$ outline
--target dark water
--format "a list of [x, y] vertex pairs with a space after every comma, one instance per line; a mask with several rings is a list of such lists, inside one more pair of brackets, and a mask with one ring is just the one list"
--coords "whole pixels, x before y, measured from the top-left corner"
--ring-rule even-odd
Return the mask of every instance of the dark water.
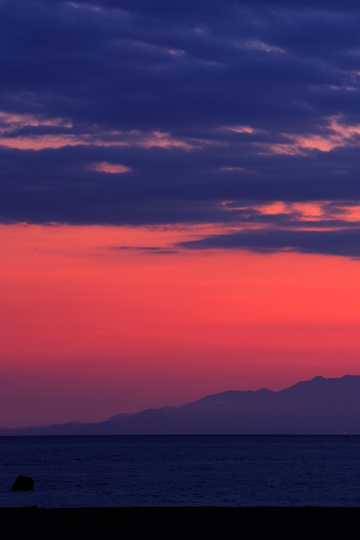
[[[0, 507], [36, 505], [43, 508], [62, 507], [113, 506], [360, 506], [360, 437], [352, 436], [117, 436], [90, 437], [0, 437]], [[11, 487], [18, 474], [34, 477], [34, 492], [11, 492]]]

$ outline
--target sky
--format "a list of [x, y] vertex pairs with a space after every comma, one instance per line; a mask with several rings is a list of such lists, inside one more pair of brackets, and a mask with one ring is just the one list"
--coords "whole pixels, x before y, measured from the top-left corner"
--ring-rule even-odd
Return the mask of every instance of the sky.
[[360, 15], [358, 1], [311, 0], [85, 0], [80, 2], [59, 0], [0, 0], [0, 428], [72, 421], [100, 421], [118, 413], [185, 403], [213, 393], [229, 390], [281, 389], [317, 375], [332, 377], [360, 373], [360, 304]]

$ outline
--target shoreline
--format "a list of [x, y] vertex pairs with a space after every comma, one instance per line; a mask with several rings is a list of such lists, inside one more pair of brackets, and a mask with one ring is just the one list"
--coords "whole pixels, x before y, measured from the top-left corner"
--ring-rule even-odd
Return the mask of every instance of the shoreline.
[[350, 507], [312, 507], [115, 507], [43, 509], [35, 507], [11, 508], [0, 508], [0, 527], [2, 539], [70, 540], [84, 538], [88, 540], [97, 538], [105, 540], [120, 539], [188, 540], [213, 537], [221, 539], [265, 539], [274, 538], [282, 540], [305, 539], [348, 539], [360, 536], [360, 508]]

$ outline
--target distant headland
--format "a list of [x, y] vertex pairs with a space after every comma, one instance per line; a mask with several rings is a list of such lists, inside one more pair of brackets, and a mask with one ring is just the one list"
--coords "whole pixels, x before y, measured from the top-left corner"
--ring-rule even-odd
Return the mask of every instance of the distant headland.
[[0, 436], [29, 435], [105, 435], [210, 434], [244, 434], [259, 435], [274, 434], [285, 435], [308, 434], [327, 435], [353, 434], [360, 435], [360, 375], [346, 375], [340, 378], [325, 378], [318, 376], [309, 381], [303, 381], [283, 390], [276, 392], [265, 388], [257, 391], [229, 391], [207, 396], [197, 401], [177, 407], [164, 407], [157, 409], [148, 409], [132, 414], [118, 414], [103, 422], [91, 423], [72, 422], [63, 424], [0, 430]]

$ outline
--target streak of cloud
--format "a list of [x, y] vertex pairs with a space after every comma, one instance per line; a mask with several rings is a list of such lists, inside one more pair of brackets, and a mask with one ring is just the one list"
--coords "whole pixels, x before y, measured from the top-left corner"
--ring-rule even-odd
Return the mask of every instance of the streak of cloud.
[[290, 251], [301, 253], [343, 256], [355, 258], [360, 258], [360, 227], [355, 228], [357, 229], [329, 231], [307, 231], [271, 230], [242, 231], [234, 233], [209, 236], [199, 240], [184, 242], [177, 245], [179, 247], [192, 250], [215, 249], [240, 249], [260, 253], [273, 253]]

